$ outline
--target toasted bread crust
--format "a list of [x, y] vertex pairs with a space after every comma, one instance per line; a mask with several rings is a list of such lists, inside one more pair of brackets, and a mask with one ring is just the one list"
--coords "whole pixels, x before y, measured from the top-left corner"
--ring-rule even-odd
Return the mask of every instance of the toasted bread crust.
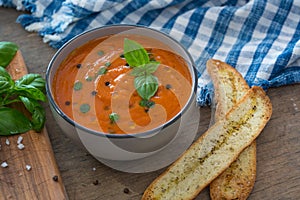
[[147, 200], [170, 199], [174, 200], [179, 199], [192, 199], [196, 197], [200, 191], [210, 183], [226, 169], [239, 155], [246, 147], [250, 145], [263, 129], [271, 116], [272, 110], [271, 102], [263, 90], [259, 87], [252, 87], [247, 93], [225, 116], [224, 119], [218, 121], [205, 132], [197, 141], [193, 143], [189, 149], [184, 152], [180, 158], [176, 161], [162, 174], [152, 182], [145, 192], [142, 199]]
[[[253, 189], [256, 177], [256, 142], [254, 141], [250, 146], [246, 148], [232, 164], [218, 177], [210, 184], [210, 195], [212, 200], [227, 199], [237, 199], [242, 200], [247, 198]], [[249, 88], [249, 86], [238, 71], [229, 65], [221, 61], [212, 59], [207, 62], [207, 69], [213, 81], [215, 92], [215, 102], [217, 103], [215, 115], [215, 119], [217, 120], [223, 117], [234, 105], [238, 101], [245, 95]]]
[[227, 112], [246, 94], [249, 89], [249, 87], [247, 83], [240, 73], [236, 69], [225, 63], [219, 60], [211, 59], [207, 61], [207, 70], [213, 82], [215, 94], [214, 100], [216, 103], [215, 119], [216, 121], [224, 117]]

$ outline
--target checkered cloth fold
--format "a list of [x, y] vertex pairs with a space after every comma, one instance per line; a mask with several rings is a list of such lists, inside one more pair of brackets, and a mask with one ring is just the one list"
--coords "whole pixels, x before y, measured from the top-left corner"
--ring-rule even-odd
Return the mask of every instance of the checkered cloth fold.
[[300, 82], [300, 41], [300, 1], [283, 0], [152, 0], [21, 0], [0, 0], [0, 6], [9, 7], [14, 7], [19, 10], [28, 10], [31, 14], [21, 14], [17, 20], [26, 30], [38, 32], [49, 45], [55, 48], [59, 48], [67, 41], [76, 35], [92, 28], [110, 24], [136, 24], [153, 28], [166, 33], [176, 39], [189, 51], [195, 62], [198, 73], [198, 85], [197, 100], [200, 105], [210, 104], [213, 92], [213, 87], [210, 79], [205, 69], [205, 63], [210, 58], [219, 59], [228, 63], [237, 69], [244, 77], [250, 86], [257, 85], [267, 88], [285, 85]]

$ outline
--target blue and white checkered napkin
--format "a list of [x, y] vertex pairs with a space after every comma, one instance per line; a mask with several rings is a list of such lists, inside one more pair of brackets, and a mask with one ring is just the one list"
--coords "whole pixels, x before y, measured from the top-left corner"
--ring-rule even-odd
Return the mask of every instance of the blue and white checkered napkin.
[[210, 79], [205, 69], [206, 59], [213, 58], [222, 60], [237, 68], [251, 86], [256, 84], [265, 88], [290, 84], [300, 82], [300, 0], [282, 0], [0, 0], [0, 6], [15, 7], [20, 10], [27, 10], [32, 13], [20, 15], [17, 20], [29, 31], [36, 31], [53, 47], [58, 48], [75, 35], [89, 29], [109, 24], [137, 24], [151, 27], [162, 31], [172, 36], [187, 48], [194, 60], [199, 73], [198, 98], [199, 105], [205, 105], [210, 103], [213, 89]]

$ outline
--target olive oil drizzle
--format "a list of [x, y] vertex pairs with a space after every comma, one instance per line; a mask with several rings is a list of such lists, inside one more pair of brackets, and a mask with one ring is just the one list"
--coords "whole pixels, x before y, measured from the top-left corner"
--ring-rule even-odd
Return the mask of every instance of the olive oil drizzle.
[[230, 99], [231, 103], [231, 105], [233, 105], [237, 103], [238, 89], [236, 87], [237, 84], [235, 83], [239, 80], [237, 79], [236, 79], [233, 73], [234, 72], [228, 72], [225, 70], [223, 70], [218, 73], [223, 73], [227, 74], [228, 73], [229, 78], [226, 76], [222, 77], [227, 80], [226, 81], [230, 82], [230, 88], [232, 88], [232, 91], [230, 92], [230, 96], [227, 96], [227, 99]]
[[178, 171], [168, 171], [173, 174], [175, 174], [174, 175], [170, 181], [170, 183], [167, 187], [163, 186], [160, 189], [159, 197], [163, 195], [163, 193], [167, 192], [168, 191], [180, 182], [187, 178], [187, 174], [189, 174], [193, 173], [199, 164], [201, 165], [212, 155], [223, 146], [227, 142], [229, 137], [240, 130], [240, 128], [246, 124], [247, 124], [250, 119], [250, 118], [254, 116], [254, 113], [257, 109], [257, 100], [254, 96], [251, 99], [251, 107], [243, 117], [238, 121], [228, 121], [230, 122], [224, 124], [223, 129], [227, 129], [226, 134], [220, 136], [219, 140], [216, 143], [216, 144], [209, 153], [204, 156], [199, 158], [194, 157], [188, 157], [190, 165], [184, 166], [184, 171], [185, 172], [181, 173]]
[[226, 135], [220, 135], [220, 140], [217, 141], [217, 145], [213, 147], [213, 148], [208, 154], [201, 158], [199, 158], [199, 161], [201, 164], [204, 163], [207, 158], [213, 154], [214, 154], [214, 152], [221, 148], [228, 140], [228, 138], [234, 134], [235, 133], [239, 131], [241, 127], [245, 125], [253, 115], [257, 108], [256, 105], [257, 103], [255, 98], [252, 98], [251, 101], [252, 106], [245, 116], [238, 121], [231, 121], [225, 124], [223, 128], [224, 130], [227, 127]]

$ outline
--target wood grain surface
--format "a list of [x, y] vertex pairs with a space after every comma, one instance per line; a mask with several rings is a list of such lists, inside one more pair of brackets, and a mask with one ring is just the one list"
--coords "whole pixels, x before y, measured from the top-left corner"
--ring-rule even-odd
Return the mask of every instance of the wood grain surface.
[[[271, 119], [265, 129], [257, 139], [257, 176], [255, 185], [253, 190], [249, 197], [249, 200], [293, 200], [300, 199], [300, 84], [293, 85], [269, 89], [267, 93], [272, 101], [273, 107], [273, 114]], [[47, 104], [46, 103], [47, 115], [46, 125], [55, 156], [69, 199], [74, 200], [136, 200], [140, 199], [144, 190], [164, 169], [153, 172], [140, 174], [132, 174], [117, 171], [106, 166], [95, 159], [88, 153], [84, 150], [74, 145], [62, 132], [54, 120]], [[42, 38], [35, 33], [26, 32], [19, 24], [15, 23], [16, 17], [23, 13], [12, 9], [0, 8], [0, 40], [6, 40], [15, 42], [19, 45], [28, 68], [29, 72], [40, 73], [44, 75], [48, 64], [56, 49], [51, 48], [48, 44], [43, 43]], [[210, 108], [198, 108], [201, 115], [198, 132], [203, 133], [208, 127], [210, 122], [211, 116]], [[210, 200], [208, 188], [205, 188], [195, 200]], [[2, 179], [0, 184], [3, 184]]]
[[[6, 162], [9, 166], [5, 168], [0, 167], [0, 199], [33, 199], [31, 200], [39, 199], [68, 199], [53, 152], [46, 128], [45, 128], [39, 133], [32, 130], [21, 134], [5, 137], [0, 137], [1, 150], [0, 151], [0, 162]], [[6, 69], [14, 80], [16, 80], [28, 73], [20, 50], [18, 51], [13, 60]], [[29, 116], [29, 114], [26, 109], [22, 104], [14, 104], [13, 107]], [[21, 143], [25, 146], [24, 150], [17, 147], [18, 137], [22, 137]]]

